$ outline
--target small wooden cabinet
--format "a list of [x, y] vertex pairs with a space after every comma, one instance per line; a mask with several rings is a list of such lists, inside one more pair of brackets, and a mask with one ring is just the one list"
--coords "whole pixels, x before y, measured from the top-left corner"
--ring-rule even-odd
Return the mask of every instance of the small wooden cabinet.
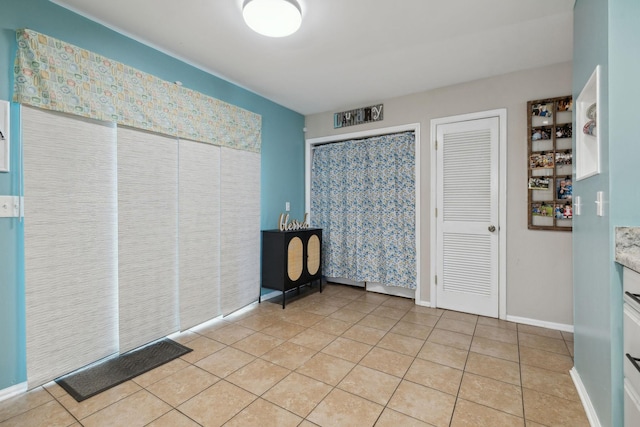
[[322, 270], [321, 266], [322, 246], [322, 229], [309, 229], [293, 231], [266, 230], [262, 231], [262, 272], [261, 287], [282, 291], [283, 297], [282, 305], [285, 309], [285, 293], [295, 288], [299, 291], [299, 287], [306, 284], [311, 284], [318, 279], [320, 283], [320, 292], [322, 292]]

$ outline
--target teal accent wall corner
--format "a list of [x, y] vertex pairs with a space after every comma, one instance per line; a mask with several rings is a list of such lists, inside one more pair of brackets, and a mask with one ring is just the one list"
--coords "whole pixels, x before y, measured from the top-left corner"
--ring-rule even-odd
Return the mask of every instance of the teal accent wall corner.
[[[26, 381], [26, 320], [23, 314], [25, 309], [24, 270], [23, 221], [19, 218], [0, 218], [0, 342], [4, 343], [3, 349], [0, 353], [0, 389]], [[10, 173], [0, 173], [0, 195], [20, 195], [19, 169], [20, 161], [20, 147], [19, 142], [21, 138], [20, 129], [19, 105], [12, 102], [10, 112], [10, 126], [11, 130], [10, 153]]]
[[[292, 216], [302, 216], [304, 209], [304, 116], [256, 94], [158, 51], [54, 4], [47, 0], [3, 0], [0, 15], [0, 99], [10, 100], [12, 96], [14, 62], [16, 47], [15, 30], [22, 28], [29, 28], [127, 64], [168, 81], [181, 81], [186, 87], [254, 112], [262, 116], [261, 198], [261, 228], [274, 228], [286, 201], [291, 202]], [[26, 371], [24, 261], [24, 235], [22, 223], [14, 219], [0, 219], [0, 341], [3, 345], [0, 355], [0, 391], [26, 380]], [[12, 170], [10, 174], [0, 174], [0, 194], [17, 195], [20, 174], [18, 157], [20, 139], [15, 130], [19, 128], [19, 115], [17, 105], [11, 120], [16, 120], [12, 127]]]
[[[637, 165], [640, 149], [637, 138], [637, 104], [640, 97], [640, 57], [636, 54], [640, 39], [640, 29], [637, 24], [640, 17], [640, 3], [635, 0], [576, 0], [574, 11], [574, 27], [573, 96], [577, 97], [596, 66], [600, 64], [600, 100], [598, 122], [600, 137], [601, 174], [579, 181], [574, 181], [574, 195], [582, 198], [582, 215], [574, 217], [573, 240], [575, 359], [574, 363], [602, 426], [621, 426], [624, 422], [622, 299], [622, 267], [614, 262], [615, 226], [640, 226], [640, 170]], [[596, 217], [594, 202], [598, 191], [604, 192], [605, 216]]]
[[[303, 219], [304, 213], [304, 119], [298, 121], [299, 115], [292, 116], [289, 112], [283, 111], [278, 119], [267, 123], [263, 117], [263, 132], [267, 131], [276, 142], [267, 145], [263, 144], [261, 170], [261, 229], [274, 229], [278, 227], [278, 221], [280, 213], [285, 212], [285, 203], [290, 201], [291, 213], [291, 218]], [[291, 139], [290, 134], [298, 134], [300, 139]]]
[[610, 281], [612, 244], [610, 230], [610, 216], [598, 217], [590, 202], [595, 199], [597, 191], [608, 191], [609, 185], [608, 140], [608, 1], [594, 0], [576, 0], [574, 12], [573, 96], [576, 100], [596, 67], [600, 65], [600, 114], [598, 123], [600, 135], [601, 173], [580, 181], [574, 180], [574, 197], [581, 196], [584, 212], [574, 218], [573, 229], [574, 324], [574, 365], [587, 391], [600, 421], [604, 425], [611, 425], [612, 415], [612, 396], [611, 313], [612, 299]]
[[640, 157], [640, 142], [638, 124], [640, 93], [640, 22], [640, 2], [636, 0], [610, 0], [610, 12], [609, 61], [610, 65], [609, 80], [609, 117], [612, 220], [615, 226], [640, 226], [640, 169], [637, 164]]
[[[609, 153], [610, 171], [611, 241], [615, 246], [615, 226], [640, 226], [640, 169], [637, 164], [640, 157], [640, 142], [638, 138], [638, 103], [640, 99], [640, 57], [638, 51], [640, 44], [640, 2], [636, 0], [609, 0]], [[612, 322], [612, 425], [622, 425], [624, 420], [624, 389], [623, 372], [624, 368], [623, 335], [623, 304], [622, 267], [612, 260], [613, 268], [611, 272]]]

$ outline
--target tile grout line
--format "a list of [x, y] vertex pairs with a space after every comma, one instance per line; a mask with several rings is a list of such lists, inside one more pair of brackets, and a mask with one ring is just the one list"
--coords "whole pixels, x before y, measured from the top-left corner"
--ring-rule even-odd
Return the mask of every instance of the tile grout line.
[[471, 351], [471, 348], [477, 327], [477, 318], [474, 327], [474, 334], [473, 332], [471, 343], [469, 344], [469, 348], [467, 352], [467, 356], [466, 356], [464, 365], [462, 370], [462, 374], [458, 388], [455, 398], [454, 404], [449, 422], [449, 427], [453, 423], [453, 419], [458, 402], [460, 398], [460, 392], [462, 387], [462, 383], [464, 380], [464, 376], [466, 372], [467, 365]]
[[520, 387], [522, 403], [522, 412], [524, 421], [526, 426], [527, 420], [527, 413], [525, 407], [525, 402], [523, 382], [522, 364], [520, 348], [520, 335], [519, 324], [516, 324], [516, 338], [518, 353], [518, 368], [520, 379]]
[[[433, 388], [428, 386], [408, 380], [407, 375], [411, 368], [418, 359], [423, 360], [429, 360], [418, 357], [418, 356], [428, 343], [430, 338], [436, 329], [443, 331], [455, 333], [461, 333], [447, 329], [437, 328], [438, 323], [444, 319], [453, 321], [471, 323], [455, 317], [448, 317], [444, 315], [449, 311], [444, 309], [437, 317], [437, 320], [433, 326], [405, 321], [417, 328], [431, 328], [425, 338], [418, 338], [414, 335], [395, 332], [392, 331], [410, 312], [421, 313], [421, 311], [414, 311], [412, 307], [408, 309], [404, 308], [399, 308], [393, 305], [384, 305], [393, 298], [387, 298], [374, 303], [370, 301], [364, 301], [365, 294], [360, 295], [353, 299], [349, 291], [350, 297], [343, 297], [350, 302], [337, 308], [337, 310], [330, 313], [321, 315], [322, 318], [315, 323], [309, 326], [301, 325], [304, 329], [292, 337], [285, 339], [279, 337], [275, 337], [284, 341], [273, 348], [276, 348], [288, 342], [295, 345], [299, 345], [290, 341], [297, 336], [306, 333], [316, 325], [327, 319], [334, 319], [348, 324], [348, 328], [337, 335], [330, 333], [334, 338], [319, 349], [307, 347], [303, 345], [301, 347], [310, 350], [314, 352], [310, 359], [321, 353], [327, 355], [323, 350], [334, 342], [339, 338], [343, 338], [361, 344], [371, 346], [356, 363], [338, 356], [332, 356], [349, 362], [353, 364], [346, 374], [342, 376], [335, 386], [298, 372], [297, 369], [305, 363], [292, 370], [285, 366], [283, 368], [287, 369], [288, 373], [282, 378], [274, 383], [266, 390], [258, 395], [242, 387], [232, 383], [227, 378], [248, 365], [258, 360], [274, 364], [270, 361], [263, 358], [267, 354], [274, 349], [272, 349], [257, 356], [234, 347], [237, 342], [254, 335], [262, 331], [244, 326], [238, 323], [255, 315], [268, 316], [270, 311], [257, 310], [254, 314], [249, 314], [230, 321], [227, 320], [223, 326], [211, 330], [211, 332], [230, 326], [235, 325], [251, 330], [251, 333], [247, 336], [228, 344], [220, 342], [213, 338], [205, 334], [189, 330], [187, 331], [194, 334], [194, 338], [186, 343], [202, 337], [220, 343], [223, 347], [193, 362], [182, 359], [187, 365], [170, 374], [143, 387], [134, 380], [132, 380], [140, 389], [111, 403], [105, 407], [98, 410], [88, 415], [86, 418], [106, 409], [117, 403], [134, 395], [143, 390], [163, 402], [167, 403], [170, 409], [166, 412], [154, 419], [151, 423], [158, 419], [175, 410], [187, 418], [195, 422], [192, 418], [178, 409], [179, 406], [187, 402], [222, 381], [240, 388], [247, 391], [256, 398], [246, 405], [233, 415], [229, 420], [225, 421], [225, 425], [237, 417], [251, 405], [255, 403], [259, 398], [302, 419], [301, 423], [306, 421], [310, 422], [307, 418], [326, 398], [329, 394], [333, 392], [337, 389], [366, 401], [382, 406], [382, 410], [376, 419], [374, 424], [378, 422], [386, 409], [396, 411], [388, 406], [399, 387], [404, 381], [431, 389]], [[400, 379], [384, 405], [374, 401], [366, 397], [344, 390], [339, 387], [346, 377], [352, 373], [357, 366], [364, 366], [360, 363], [372, 352], [374, 348], [378, 348], [398, 354], [411, 357], [412, 359], [404, 373], [401, 377], [392, 376]], [[263, 396], [287, 378], [294, 372], [329, 386], [331, 388], [326, 395], [316, 403], [306, 416], [302, 417], [285, 408], [266, 399]], [[190, 398], [178, 405], [174, 406], [153, 393], [148, 388], [162, 379], [175, 374], [185, 369], [190, 366], [194, 366], [200, 370], [216, 376], [219, 379], [214, 383], [200, 391]], [[233, 349], [247, 354], [252, 357], [252, 361], [236, 369], [229, 373], [223, 378], [195, 365], [201, 360], [229, 347]], [[385, 333], [374, 343], [364, 342], [343, 335], [357, 324], [358, 325], [371, 328], [368, 324], [360, 324], [360, 321], [370, 315], [381, 317], [394, 320], [393, 325], [388, 329], [384, 329], [372, 328]], [[380, 342], [391, 333], [408, 338], [418, 339], [422, 341], [420, 348], [415, 355], [405, 353], [391, 349], [379, 347]], [[360, 302], [372, 305], [376, 307], [368, 313], [363, 313], [364, 317], [355, 322], [347, 321], [330, 316], [354, 302]], [[467, 349], [464, 364], [461, 371], [462, 377], [457, 390], [449, 424], [453, 424], [453, 418], [460, 399], [460, 394], [462, 386], [462, 381], [467, 371], [468, 363], [471, 356], [471, 348], [479, 326], [479, 317], [476, 317], [473, 333], [471, 335], [471, 342]], [[520, 376], [519, 383], [522, 394], [522, 403], [523, 419], [526, 423], [526, 417], [524, 401], [523, 368], [521, 348], [530, 346], [525, 346], [520, 343], [520, 328], [519, 324], [515, 324], [516, 340], [516, 346], [518, 353], [518, 371]], [[57, 402], [73, 419], [82, 424], [80, 420], [72, 414], [52, 392], [42, 387], [53, 399], [29, 409], [13, 417], [18, 416], [47, 404], [48, 402], [53, 401]], [[377, 313], [372, 312], [382, 307], [405, 312], [400, 318], [382, 316]], [[564, 334], [560, 334], [568, 352], [572, 362], [574, 358], [567, 339]], [[537, 392], [554, 398], [572, 402], [573, 400], [535, 390]], [[536, 347], [530, 347], [534, 349], [542, 352], [564, 356], [563, 354]], [[478, 405], [513, 416], [513, 414], [482, 404]], [[525, 332], [521, 332], [537, 336], [547, 338], [554, 338], [543, 334], [531, 333], [532, 331]], [[276, 316], [279, 321], [294, 324], [298, 324], [279, 316]], [[341, 290], [336, 293], [329, 296], [332, 298], [339, 299]], [[535, 368], [555, 373], [559, 372], [543, 367]], [[503, 381], [481, 375], [480, 376], [504, 383], [509, 384], [513, 384]], [[445, 347], [454, 349], [459, 348], [446, 344], [439, 344]], [[402, 412], [398, 412], [403, 415], [413, 419], [418, 419]], [[306, 312], [305, 307], [299, 306], [301, 312], [312, 313]], [[488, 325], [482, 325], [484, 326], [502, 329], [498, 326]], [[488, 340], [500, 343], [503, 341], [486, 338]], [[510, 359], [504, 359], [500, 357], [496, 357], [497, 359], [510, 361]], [[449, 366], [436, 362], [432, 362], [444, 366]], [[436, 388], [434, 390], [447, 394]], [[320, 300], [317, 304], [324, 304]], [[263, 334], [270, 337], [274, 336], [267, 334]], [[494, 357], [496, 356], [484, 355], [488, 357]], [[279, 363], [274, 365], [282, 367]], [[290, 302], [295, 304], [295, 300]], [[366, 368], [371, 369], [378, 370], [374, 368]], [[385, 374], [387, 372], [379, 371]], [[207, 330], [203, 329], [201, 332]], [[477, 353], [482, 355], [484, 353]]]

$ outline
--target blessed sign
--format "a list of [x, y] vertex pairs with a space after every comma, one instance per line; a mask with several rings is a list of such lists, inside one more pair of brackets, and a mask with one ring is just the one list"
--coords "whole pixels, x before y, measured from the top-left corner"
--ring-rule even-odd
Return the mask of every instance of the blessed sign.
[[383, 120], [383, 104], [379, 104], [373, 106], [363, 107], [334, 114], [334, 128], [338, 128], [350, 126]]
[[308, 213], [306, 213], [302, 222], [295, 219], [289, 220], [289, 214], [281, 213], [279, 219], [279, 231], [291, 231], [307, 229], [309, 228], [308, 217]]

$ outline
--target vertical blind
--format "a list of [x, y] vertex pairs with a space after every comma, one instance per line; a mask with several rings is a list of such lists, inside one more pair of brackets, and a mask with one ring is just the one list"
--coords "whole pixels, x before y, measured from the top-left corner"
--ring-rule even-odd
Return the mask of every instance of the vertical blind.
[[124, 352], [179, 330], [177, 261], [178, 253], [177, 241], [178, 153], [178, 143], [177, 139], [128, 128], [118, 128], [118, 258], [120, 351]]
[[24, 107], [23, 113], [24, 176], [25, 180], [25, 241], [27, 320], [27, 376], [30, 389], [114, 353], [126, 351], [177, 331], [186, 329], [220, 315], [230, 313], [256, 300], [259, 292], [260, 236], [260, 154], [183, 140], [68, 115]]
[[220, 314], [220, 187], [220, 147], [187, 140], [179, 140], [179, 272], [180, 322], [182, 330], [191, 327], [215, 317]]
[[220, 231], [222, 248], [220, 270], [221, 299], [222, 311], [225, 315], [245, 306], [256, 300], [260, 291], [260, 164], [260, 154], [221, 147], [221, 218]]
[[61, 375], [118, 351], [117, 226], [116, 147], [116, 129], [114, 125], [68, 115], [23, 107], [22, 112], [24, 153], [26, 321], [27, 341], [27, 375], [30, 389]]

